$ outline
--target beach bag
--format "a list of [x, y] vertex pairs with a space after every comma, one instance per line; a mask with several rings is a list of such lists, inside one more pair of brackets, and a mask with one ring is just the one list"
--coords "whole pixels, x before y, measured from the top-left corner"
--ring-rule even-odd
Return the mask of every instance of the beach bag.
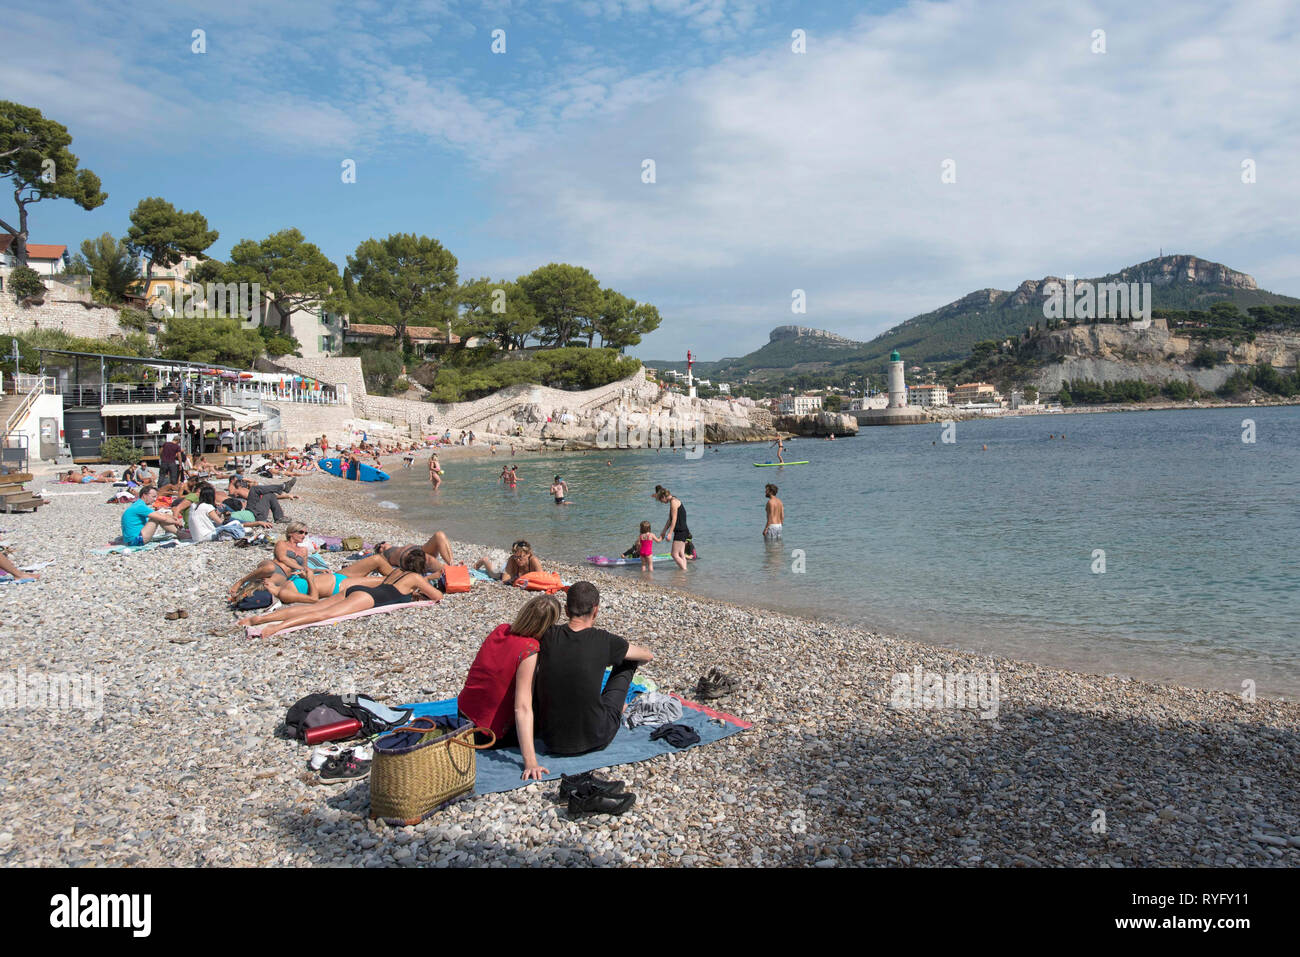
[[560, 575], [556, 573], [536, 572], [519, 577], [514, 584], [528, 590], [541, 591], [551, 594], [563, 590], [568, 587], [563, 585]]
[[250, 611], [268, 608], [273, 604], [274, 598], [268, 590], [259, 588], [244, 595], [237, 600], [235, 608], [240, 611]]
[[463, 565], [444, 565], [445, 585], [444, 592], [448, 594], [465, 593], [471, 591], [471, 580], [468, 567]]
[[357, 536], [349, 536], [342, 539], [340, 544], [341, 550], [353, 551], [357, 551], [361, 549], [363, 544], [361, 537]]
[[[440, 809], [473, 794], [476, 771], [476, 751], [489, 747], [495, 742], [494, 734], [466, 719], [452, 716], [440, 717], [421, 716], [375, 742], [370, 777], [370, 817], [394, 826], [416, 825]], [[475, 743], [475, 732], [488, 736], [488, 743], [481, 745]]]

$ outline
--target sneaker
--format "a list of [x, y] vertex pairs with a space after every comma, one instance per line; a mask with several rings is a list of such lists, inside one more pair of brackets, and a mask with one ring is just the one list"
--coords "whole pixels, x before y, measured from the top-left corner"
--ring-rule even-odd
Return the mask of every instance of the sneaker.
[[631, 808], [635, 801], [635, 795], [630, 793], [608, 794], [601, 793], [588, 784], [578, 788], [569, 796], [568, 811], [570, 815], [589, 813], [600, 813], [614, 815], [621, 815]]
[[360, 762], [348, 755], [328, 759], [320, 769], [320, 781], [324, 784], [343, 783], [367, 778], [370, 772], [371, 761]]
[[576, 792], [585, 787], [594, 792], [600, 794], [609, 795], [621, 793], [626, 783], [620, 780], [608, 780], [597, 777], [593, 772], [589, 771], [574, 775], [562, 775], [559, 790], [559, 795], [562, 800], [567, 800]]
[[319, 771], [328, 760], [341, 757], [350, 749], [336, 743], [317, 747], [313, 750], [309, 762], [309, 766], [311, 770]]

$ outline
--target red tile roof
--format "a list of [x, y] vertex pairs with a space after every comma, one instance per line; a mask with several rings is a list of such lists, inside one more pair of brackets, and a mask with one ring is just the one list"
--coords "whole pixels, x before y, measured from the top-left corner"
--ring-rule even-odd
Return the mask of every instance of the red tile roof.
[[[347, 330], [350, 333], [366, 336], [394, 337], [396, 333], [395, 327], [383, 324], [372, 324], [350, 323]], [[414, 341], [444, 341], [446, 337], [445, 330], [437, 327], [407, 326], [407, 335]], [[456, 343], [460, 338], [453, 335], [451, 340]]]
[[[66, 245], [39, 244], [27, 242], [28, 259], [53, 260], [61, 258], [67, 248]], [[0, 234], [0, 254], [9, 252], [13, 244], [14, 237], [9, 233]]]
[[28, 259], [55, 260], [61, 258], [66, 251], [66, 245], [35, 244], [28, 242], [27, 247]]

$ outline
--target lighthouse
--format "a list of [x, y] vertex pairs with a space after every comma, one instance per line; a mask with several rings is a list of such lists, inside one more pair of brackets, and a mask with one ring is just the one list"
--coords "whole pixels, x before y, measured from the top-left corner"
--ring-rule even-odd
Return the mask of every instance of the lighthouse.
[[888, 409], [901, 409], [907, 407], [907, 395], [904, 372], [904, 364], [898, 351], [891, 351], [888, 375]]

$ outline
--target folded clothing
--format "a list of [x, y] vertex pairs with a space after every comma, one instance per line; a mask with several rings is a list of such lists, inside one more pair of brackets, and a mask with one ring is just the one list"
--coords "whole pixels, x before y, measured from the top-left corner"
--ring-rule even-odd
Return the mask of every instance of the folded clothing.
[[650, 733], [650, 740], [654, 741], [662, 739], [677, 748], [683, 748], [700, 742], [700, 735], [689, 725], [678, 723], [662, 724]]
[[659, 691], [651, 691], [641, 696], [626, 709], [623, 720], [624, 725], [630, 729], [644, 725], [656, 726], [678, 721], [682, 716], [682, 705], [678, 699]]

